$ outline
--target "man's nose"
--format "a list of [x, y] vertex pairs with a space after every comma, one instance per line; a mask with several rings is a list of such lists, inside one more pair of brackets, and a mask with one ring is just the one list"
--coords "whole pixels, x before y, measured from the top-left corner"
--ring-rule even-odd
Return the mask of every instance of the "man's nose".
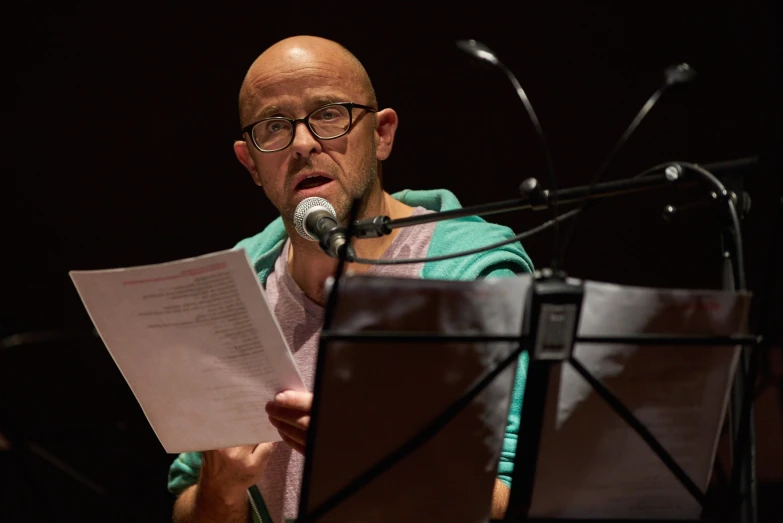
[[294, 139], [291, 146], [294, 154], [299, 157], [307, 157], [315, 153], [319, 153], [322, 149], [321, 144], [312, 133], [308, 126], [303, 122], [299, 122], [295, 128]]

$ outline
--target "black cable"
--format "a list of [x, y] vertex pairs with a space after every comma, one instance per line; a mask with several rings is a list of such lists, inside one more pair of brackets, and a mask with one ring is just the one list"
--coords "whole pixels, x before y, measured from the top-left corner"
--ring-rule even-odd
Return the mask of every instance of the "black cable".
[[691, 170], [701, 175], [714, 189], [714, 198], [718, 199], [722, 199], [726, 201], [726, 208], [730, 218], [733, 236], [732, 241], [734, 242], [735, 258], [734, 269], [735, 285], [738, 290], [746, 290], [746, 283], [744, 261], [744, 252], [742, 240], [742, 235], [738, 216], [735, 205], [730, 193], [714, 174], [699, 165], [686, 162], [673, 162], [669, 165], [677, 165]]
[[548, 221], [538, 226], [506, 240], [478, 248], [439, 256], [421, 258], [377, 260], [361, 258], [356, 258], [350, 259], [350, 262], [369, 265], [395, 265], [421, 263], [439, 261], [471, 255], [496, 248], [516, 242], [534, 235], [560, 222], [575, 216], [579, 211], [579, 209], [574, 209], [554, 219]]
[[686, 168], [691, 170], [702, 176], [713, 189], [714, 199], [722, 199], [726, 201], [726, 211], [728, 212], [731, 223], [735, 254], [735, 269], [734, 273], [736, 286], [738, 290], [746, 290], [746, 282], [744, 262], [744, 251], [739, 218], [734, 201], [731, 197], [731, 193], [727, 190], [721, 181], [710, 171], [699, 165], [688, 162], [676, 161], [672, 161], [657, 165], [642, 172], [632, 178], [639, 178], [670, 167]]

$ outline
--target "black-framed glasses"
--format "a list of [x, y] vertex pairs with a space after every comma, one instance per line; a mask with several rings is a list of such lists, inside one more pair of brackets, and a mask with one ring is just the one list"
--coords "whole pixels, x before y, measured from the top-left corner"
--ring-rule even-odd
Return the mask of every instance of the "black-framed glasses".
[[272, 117], [263, 119], [247, 126], [242, 129], [242, 134], [248, 133], [255, 147], [262, 152], [275, 152], [285, 149], [293, 143], [297, 126], [300, 122], [304, 123], [315, 137], [321, 140], [329, 140], [341, 137], [350, 131], [353, 121], [353, 108], [361, 109], [374, 113], [376, 109], [363, 105], [350, 102], [339, 102], [325, 105], [316, 109], [302, 119], [293, 119], [282, 117]]

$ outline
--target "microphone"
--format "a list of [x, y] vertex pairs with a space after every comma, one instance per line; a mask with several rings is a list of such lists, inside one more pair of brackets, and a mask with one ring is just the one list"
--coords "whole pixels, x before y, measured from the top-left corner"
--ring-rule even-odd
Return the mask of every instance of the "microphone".
[[322, 249], [327, 255], [340, 259], [344, 253], [346, 260], [352, 260], [356, 256], [353, 248], [347, 240], [347, 229], [337, 221], [336, 212], [328, 201], [319, 197], [304, 198], [297, 206], [294, 215], [294, 225], [300, 236], [310, 241], [318, 241]]

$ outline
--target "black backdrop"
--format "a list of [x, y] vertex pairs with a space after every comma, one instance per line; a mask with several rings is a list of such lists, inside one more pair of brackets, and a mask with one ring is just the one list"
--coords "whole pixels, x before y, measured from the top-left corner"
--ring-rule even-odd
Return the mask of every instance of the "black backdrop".
[[[519, 182], [532, 175], [548, 186], [543, 160], [533, 129], [510, 84], [500, 72], [474, 63], [453, 46], [457, 38], [475, 38], [489, 45], [516, 74], [534, 105], [550, 143], [561, 188], [586, 183], [645, 100], [660, 85], [664, 67], [684, 60], [700, 74], [696, 82], [664, 96], [623, 150], [606, 179], [619, 179], [666, 160], [709, 162], [761, 154], [762, 168], [747, 178], [754, 206], [745, 224], [748, 280], [757, 293], [770, 292], [769, 250], [775, 206], [781, 195], [774, 136], [777, 131], [775, 13], [772, 2], [713, 2], [645, 3], [548, 2], [446, 4], [408, 8], [383, 3], [294, 3], [274, 8], [269, 2], [143, 7], [27, 6], [5, 16], [9, 68], [14, 77], [14, 116], [7, 142], [2, 183], [2, 299], [0, 303], [0, 334], [54, 329], [87, 330], [92, 327], [67, 274], [68, 270], [106, 268], [160, 262], [224, 249], [260, 230], [276, 213], [233, 156], [231, 144], [238, 137], [237, 92], [248, 65], [267, 45], [292, 34], [314, 34], [339, 40], [362, 60], [375, 84], [381, 106], [395, 107], [401, 119], [397, 142], [383, 172], [387, 190], [449, 188], [467, 205], [515, 197]], [[715, 215], [707, 208], [690, 211], [672, 225], [660, 219], [664, 204], [683, 202], [697, 194], [661, 191], [597, 204], [582, 219], [565, 267], [574, 276], [629, 284], [717, 288], [720, 284], [719, 242]], [[146, 426], [140, 421], [134, 449], [151, 457], [140, 473], [117, 472], [137, 495], [137, 510], [124, 513], [127, 520], [166, 521], [169, 499], [163, 489], [167, 458]], [[57, 385], [47, 393], [73, 393], [65, 377], [94, 367], [111, 374], [111, 362], [90, 351], [82, 368], [66, 357], [51, 378]], [[25, 353], [13, 374], [40, 394], [36, 367], [49, 347]], [[122, 461], [114, 448], [88, 448], [82, 439], [71, 446], [77, 463]], [[543, 234], [524, 243], [538, 267], [547, 266], [551, 257], [551, 235]], [[526, 211], [494, 218], [520, 232], [550, 215]], [[88, 492], [67, 488], [70, 508], [92, 506], [97, 518], [107, 516]], [[60, 472], [42, 468], [43, 482], [70, 483]], [[121, 387], [130, 415], [140, 416]]]

